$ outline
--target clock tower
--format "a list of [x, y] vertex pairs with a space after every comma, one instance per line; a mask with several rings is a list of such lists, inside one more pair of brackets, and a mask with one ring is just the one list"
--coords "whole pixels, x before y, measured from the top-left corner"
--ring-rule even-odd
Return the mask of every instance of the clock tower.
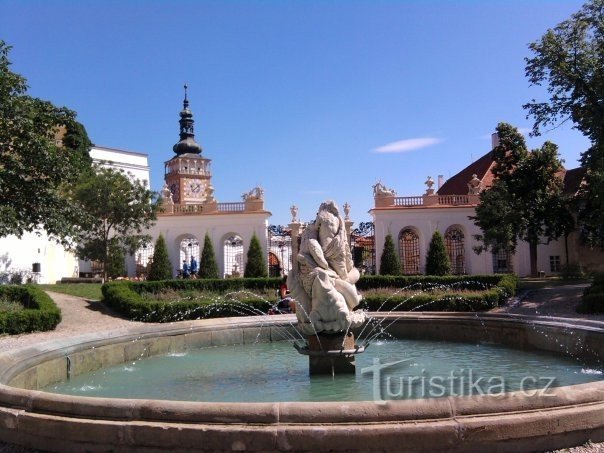
[[173, 202], [177, 204], [200, 204], [213, 201], [213, 195], [214, 189], [211, 184], [211, 173], [210, 166], [211, 160], [201, 156], [202, 148], [194, 139], [194, 124], [193, 115], [189, 107], [189, 102], [187, 96], [187, 85], [185, 85], [183, 108], [180, 114], [180, 141], [174, 145], [173, 149], [175, 156], [165, 163], [165, 182], [172, 194]]

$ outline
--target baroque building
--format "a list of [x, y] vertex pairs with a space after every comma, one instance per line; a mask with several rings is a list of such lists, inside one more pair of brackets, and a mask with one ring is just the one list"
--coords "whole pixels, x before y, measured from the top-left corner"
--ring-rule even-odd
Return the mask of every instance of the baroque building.
[[[178, 275], [184, 262], [189, 263], [193, 257], [199, 263], [205, 234], [208, 234], [213, 244], [220, 275], [224, 277], [233, 277], [242, 276], [249, 245], [253, 234], [258, 237], [263, 250], [268, 250], [268, 239], [267, 235], [268, 219], [272, 214], [264, 209], [264, 191], [260, 186], [243, 193], [241, 201], [229, 202], [219, 202], [215, 197], [215, 190], [212, 183], [211, 160], [202, 155], [202, 146], [195, 140], [194, 127], [194, 120], [187, 95], [187, 85], [179, 120], [180, 130], [179, 140], [173, 147], [173, 156], [165, 162], [165, 182], [161, 192], [163, 212], [159, 214], [157, 222], [149, 232], [155, 240], [162, 233], [168, 247], [169, 257], [173, 266], [174, 275]], [[135, 253], [134, 262], [129, 267], [129, 273], [144, 277], [153, 251], [151, 246]]]
[[[486, 252], [477, 255], [473, 249], [480, 244], [474, 237], [482, 232], [469, 217], [474, 216], [480, 192], [489, 188], [493, 182], [492, 168], [493, 164], [493, 151], [488, 152], [445, 182], [442, 176], [438, 177], [437, 188], [433, 188], [435, 181], [429, 176], [425, 183], [427, 188], [424, 194], [417, 196], [397, 196], [396, 192], [379, 183], [374, 186], [374, 206], [370, 211], [375, 227], [375, 262], [379, 263], [386, 235], [391, 234], [397, 244], [403, 274], [421, 274], [425, 272], [426, 258], [430, 241], [434, 232], [438, 231], [443, 235], [451, 263], [453, 274], [466, 274], [514, 273], [520, 276], [530, 276], [530, 256], [528, 243], [519, 241], [515, 255]], [[538, 246], [538, 270], [545, 275], [559, 275], [566, 265], [577, 266], [590, 271], [604, 271], [604, 253], [599, 250], [590, 250], [581, 243], [577, 230], [568, 236]], [[563, 170], [558, 176], [564, 181], [564, 191], [570, 195], [576, 194], [583, 179], [584, 169]], [[494, 133], [492, 148], [496, 146], [498, 137]]]

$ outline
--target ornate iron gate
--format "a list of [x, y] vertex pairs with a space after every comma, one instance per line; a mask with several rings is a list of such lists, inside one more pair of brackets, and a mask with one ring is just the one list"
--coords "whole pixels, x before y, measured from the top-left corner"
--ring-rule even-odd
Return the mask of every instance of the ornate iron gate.
[[367, 274], [376, 275], [376, 261], [375, 238], [375, 231], [373, 222], [361, 222], [358, 227], [352, 230], [350, 242], [351, 250], [355, 267], [356, 267], [360, 270], [361, 274]]
[[267, 253], [269, 272], [269, 277], [277, 277], [288, 274], [292, 266], [292, 243], [291, 230], [280, 225], [270, 225], [268, 228], [268, 248]]

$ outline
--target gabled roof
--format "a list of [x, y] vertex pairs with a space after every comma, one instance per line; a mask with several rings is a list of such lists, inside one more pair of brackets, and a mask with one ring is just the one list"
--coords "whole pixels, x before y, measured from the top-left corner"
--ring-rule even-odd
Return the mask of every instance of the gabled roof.
[[438, 195], [462, 195], [468, 193], [468, 184], [475, 173], [482, 183], [485, 188], [492, 186], [493, 176], [490, 170], [493, 164], [493, 151], [489, 151], [489, 152], [447, 180], [438, 191]]
[[586, 169], [582, 167], [579, 167], [574, 169], [568, 170], [565, 172], [564, 179], [564, 193], [571, 194], [573, 195], [577, 193], [585, 176]]
[[[493, 164], [493, 150], [489, 152], [447, 180], [438, 191], [438, 195], [463, 195], [468, 193], [468, 184], [475, 173], [480, 181], [485, 189], [492, 185], [494, 177], [491, 171]], [[581, 167], [569, 170], [564, 169], [558, 173], [564, 182], [564, 193], [575, 194], [578, 190], [585, 175], [585, 169]]]

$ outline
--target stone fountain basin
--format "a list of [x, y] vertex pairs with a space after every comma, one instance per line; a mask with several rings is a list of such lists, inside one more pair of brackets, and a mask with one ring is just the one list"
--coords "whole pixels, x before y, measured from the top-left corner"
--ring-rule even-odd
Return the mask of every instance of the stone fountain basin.
[[[291, 329], [294, 315], [265, 317], [229, 318], [144, 326], [47, 342], [0, 354], [0, 440], [33, 448], [57, 451], [95, 451], [310, 450], [475, 451], [489, 448], [495, 451], [528, 451], [556, 449], [604, 439], [604, 381], [557, 388], [547, 397], [531, 397], [514, 391], [501, 397], [489, 396], [450, 397], [417, 400], [392, 401], [382, 406], [370, 401], [354, 402], [211, 403], [81, 397], [42, 392], [37, 389], [77, 374], [150, 356], [209, 346], [284, 340], [282, 328]], [[410, 313], [380, 316], [399, 318], [387, 330], [396, 337], [476, 342], [486, 341], [518, 348], [538, 349], [556, 352], [567, 349], [574, 355], [589, 359], [604, 358], [604, 328], [602, 323], [555, 318], [540, 318], [500, 314]]]

